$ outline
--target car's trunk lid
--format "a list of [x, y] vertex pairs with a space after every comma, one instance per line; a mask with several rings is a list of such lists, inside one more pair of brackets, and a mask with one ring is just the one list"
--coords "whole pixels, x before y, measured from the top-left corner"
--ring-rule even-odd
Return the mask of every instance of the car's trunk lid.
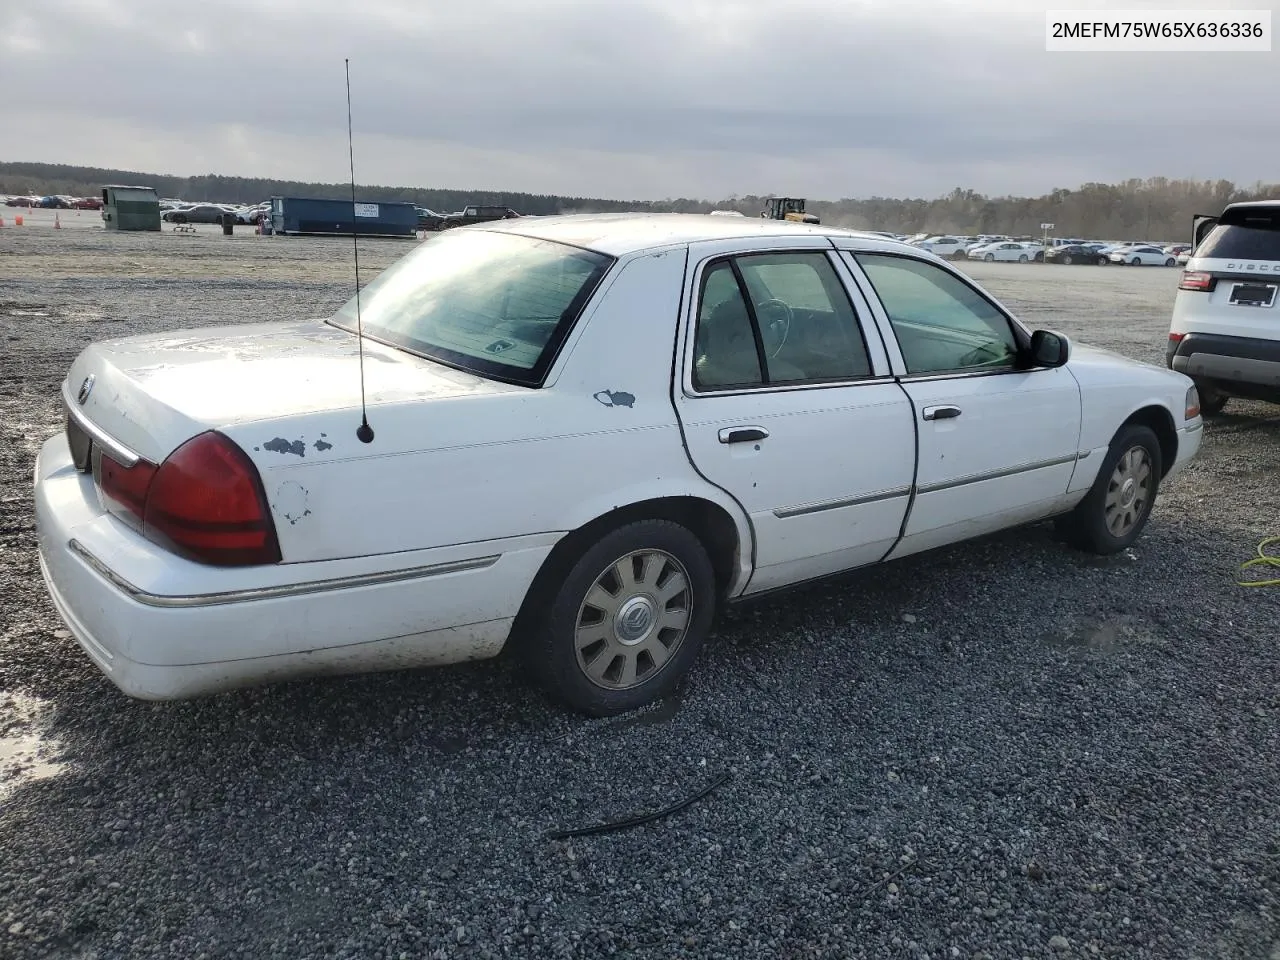
[[[358, 340], [353, 334], [318, 320], [209, 328], [127, 338], [92, 344], [77, 357], [63, 386], [63, 402], [90, 428], [146, 459], [158, 462], [181, 443], [204, 430], [328, 410], [359, 409], [361, 381]], [[505, 392], [520, 389], [464, 373], [364, 338], [365, 391], [369, 405]]]

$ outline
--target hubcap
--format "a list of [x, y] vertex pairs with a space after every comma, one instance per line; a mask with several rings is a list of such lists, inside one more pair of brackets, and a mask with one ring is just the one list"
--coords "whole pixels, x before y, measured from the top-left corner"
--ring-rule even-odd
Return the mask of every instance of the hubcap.
[[1150, 507], [1152, 475], [1150, 456], [1144, 447], [1136, 446], [1131, 448], [1120, 458], [1109, 480], [1104, 506], [1104, 516], [1108, 530], [1117, 538], [1126, 536], [1140, 521]]
[[620, 690], [632, 688], [651, 680], [674, 655], [687, 634], [692, 610], [692, 592], [687, 571], [675, 557], [661, 550], [641, 550], [626, 555], [607, 567], [595, 580], [578, 610], [575, 641], [578, 666], [593, 683], [605, 689]]

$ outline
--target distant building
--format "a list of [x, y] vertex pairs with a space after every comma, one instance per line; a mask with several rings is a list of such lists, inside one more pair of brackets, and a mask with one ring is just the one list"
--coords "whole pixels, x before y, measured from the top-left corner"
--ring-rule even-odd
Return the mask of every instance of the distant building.
[[104, 229], [122, 231], [160, 231], [162, 227], [159, 199], [154, 188], [142, 186], [122, 185], [107, 185], [103, 187], [101, 215]]
[[345, 200], [281, 197], [272, 197], [270, 214], [272, 233], [287, 235], [348, 235], [355, 233], [363, 236], [416, 237], [418, 226], [417, 208], [413, 203], [391, 202], [368, 203]]

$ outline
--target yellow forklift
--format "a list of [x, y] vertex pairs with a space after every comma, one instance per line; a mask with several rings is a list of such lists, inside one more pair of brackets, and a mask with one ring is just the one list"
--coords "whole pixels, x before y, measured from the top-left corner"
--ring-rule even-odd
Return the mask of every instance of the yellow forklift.
[[813, 224], [820, 223], [819, 216], [805, 212], [805, 199], [799, 198], [774, 197], [769, 199], [770, 207], [761, 213], [761, 218]]

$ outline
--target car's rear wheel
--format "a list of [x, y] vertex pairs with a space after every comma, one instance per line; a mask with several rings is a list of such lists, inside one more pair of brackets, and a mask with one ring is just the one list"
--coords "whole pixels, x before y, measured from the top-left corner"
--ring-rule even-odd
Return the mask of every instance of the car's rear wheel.
[[572, 708], [594, 716], [608, 716], [636, 709], [670, 694], [695, 661], [713, 622], [716, 603], [716, 583], [712, 563], [700, 540], [684, 526], [665, 520], [640, 520], [606, 533], [570, 566], [522, 642], [527, 666], [545, 689]]
[[1097, 265], [1105, 266], [1109, 264], [1109, 259], [1105, 256], [1099, 256], [1097, 259]]
[[1227, 394], [1213, 387], [1197, 382], [1196, 386], [1200, 401], [1200, 411], [1202, 416], [1208, 417], [1215, 416], [1222, 412], [1230, 398]]
[[1072, 256], [1068, 254], [1064, 254], [1061, 259], [1063, 264], [1070, 265], [1074, 262]]
[[1018, 261], [1021, 263], [1027, 263], [1029, 258], [1024, 254], [1019, 256]]
[[1088, 494], [1072, 512], [1056, 521], [1059, 531], [1069, 543], [1080, 549], [1103, 555], [1117, 553], [1129, 547], [1140, 535], [1146, 524], [1155, 501], [1162, 472], [1162, 455], [1158, 438], [1148, 426], [1133, 424], [1123, 428], [1112, 441], [1095, 481]]

